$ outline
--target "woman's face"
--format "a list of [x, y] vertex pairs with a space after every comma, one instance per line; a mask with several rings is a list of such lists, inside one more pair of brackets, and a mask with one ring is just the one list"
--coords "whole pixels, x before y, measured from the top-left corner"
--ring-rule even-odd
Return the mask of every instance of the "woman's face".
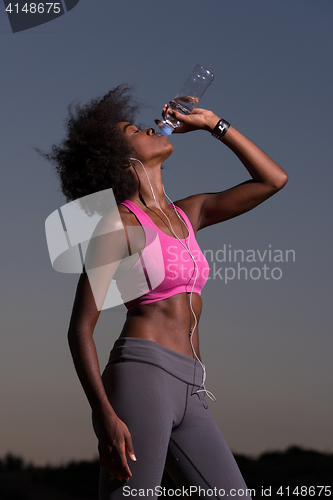
[[145, 165], [161, 163], [173, 153], [173, 147], [170, 143], [167, 136], [163, 136], [159, 133], [155, 133], [153, 128], [143, 130], [139, 130], [136, 126], [128, 122], [121, 122], [117, 124], [130, 146], [134, 148], [136, 157], [144, 163]]

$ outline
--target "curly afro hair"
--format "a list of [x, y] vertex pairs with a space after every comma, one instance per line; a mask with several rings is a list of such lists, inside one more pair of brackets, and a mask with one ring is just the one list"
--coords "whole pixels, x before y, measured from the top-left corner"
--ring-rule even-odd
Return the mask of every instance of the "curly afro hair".
[[50, 153], [45, 153], [37, 149], [42, 156], [53, 163], [61, 182], [61, 189], [68, 202], [105, 189], [112, 188], [117, 204], [134, 195], [137, 190], [137, 184], [134, 178], [127, 170], [129, 157], [133, 156], [134, 152], [116, 126], [119, 121], [133, 122], [139, 107], [131, 94], [131, 87], [124, 84], [116, 87], [102, 98], [92, 100], [84, 105], [71, 103], [68, 107], [69, 114], [66, 121], [66, 130], [67, 134], [60, 144], [53, 145]]

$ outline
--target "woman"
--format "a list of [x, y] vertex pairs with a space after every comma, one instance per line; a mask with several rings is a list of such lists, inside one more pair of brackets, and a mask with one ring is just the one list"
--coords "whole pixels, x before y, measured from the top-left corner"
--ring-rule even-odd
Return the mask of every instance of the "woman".
[[[69, 343], [76, 369], [92, 409], [101, 465], [100, 499], [110, 499], [139, 494], [156, 497], [165, 467], [179, 489], [176, 495], [187, 496], [191, 486], [191, 497], [212, 496], [207, 490], [214, 489], [213, 497], [231, 496], [238, 498], [249, 497], [240, 472], [205, 402], [204, 371], [199, 352], [198, 323], [202, 307], [200, 293], [208, 275], [208, 266], [194, 239], [196, 231], [239, 215], [255, 207], [281, 189], [287, 181], [287, 174], [258, 147], [211, 111], [196, 108], [187, 116], [168, 110], [182, 124], [174, 133], [202, 130], [212, 133], [236, 154], [253, 179], [222, 192], [194, 195], [171, 204], [167, 203], [161, 177], [162, 163], [171, 155], [173, 148], [168, 139], [152, 129], [140, 130], [133, 124], [133, 116], [136, 110], [127, 88], [120, 85], [101, 100], [95, 100], [83, 107], [77, 106], [75, 115], [71, 110], [68, 125], [68, 138], [59, 146], [54, 146], [49, 159], [56, 161], [64, 192], [68, 200], [110, 187], [113, 188], [126, 238], [119, 252], [140, 255], [152, 262], [144, 265], [148, 286], [146, 293], [125, 296], [128, 313], [123, 329], [110, 355], [110, 360], [101, 377], [93, 336], [93, 332], [100, 313], [87, 273], [82, 273], [78, 285], [69, 331]], [[154, 267], [165, 271], [154, 287], [150, 282], [154, 275], [152, 254], [138, 238], [129, 238], [132, 227], [143, 229], [148, 247], [149, 228], [157, 234], [160, 245], [159, 264]], [[119, 289], [127, 282], [125, 272], [119, 277]], [[162, 114], [164, 118], [168, 108], [165, 104]], [[184, 273], [177, 273], [185, 262]], [[129, 272], [137, 272], [135, 265]]]

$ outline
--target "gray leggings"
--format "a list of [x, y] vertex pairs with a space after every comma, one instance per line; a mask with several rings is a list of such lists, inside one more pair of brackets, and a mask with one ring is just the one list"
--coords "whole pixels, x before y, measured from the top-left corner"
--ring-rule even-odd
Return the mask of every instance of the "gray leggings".
[[100, 480], [100, 500], [133, 499], [135, 495], [152, 499], [168, 495], [160, 487], [164, 468], [175, 482], [175, 490], [168, 494], [180, 497], [205, 498], [251, 498], [234, 458], [208, 408], [203, 393], [194, 393], [202, 383], [202, 369], [199, 363], [193, 359], [148, 340], [133, 338], [120, 338], [115, 343], [102, 377], [105, 385], [108, 397], [118, 417], [125, 422], [131, 434], [137, 462], [128, 461], [132, 474], [130, 481], [122, 482], [111, 476], [101, 469]]

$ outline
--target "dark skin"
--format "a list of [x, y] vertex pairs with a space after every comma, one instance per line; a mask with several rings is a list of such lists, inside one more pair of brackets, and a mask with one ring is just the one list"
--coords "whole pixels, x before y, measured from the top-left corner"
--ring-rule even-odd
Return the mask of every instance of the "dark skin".
[[[109, 382], [107, 369], [104, 373], [102, 381], [93, 335], [100, 311], [96, 304], [87, 274], [83, 273], [79, 279], [68, 335], [70, 347], [77, 372], [94, 414], [101, 465], [106, 471], [121, 480], [129, 479], [131, 474], [126, 455], [132, 460], [136, 460], [130, 432], [125, 423], [118, 418], [107, 397]], [[221, 141], [235, 153], [253, 178], [227, 190], [215, 193], [201, 193], [175, 202], [186, 214], [190, 220], [195, 233], [203, 228], [237, 216], [252, 209], [280, 190], [289, 179], [283, 169], [254, 144], [231, 126]], [[120, 336], [147, 339], [194, 358], [189, 339], [189, 331], [196, 325], [189, 306], [190, 296], [186, 293], [180, 293], [166, 299], [131, 309], [128, 314]], [[136, 152], [135, 157], [143, 163], [148, 175], [159, 206], [168, 215], [171, 211], [163, 192], [161, 173], [161, 165], [172, 153], [173, 147], [167, 138], [155, 133], [153, 129], [139, 130], [133, 124], [122, 122], [117, 125]], [[173, 237], [167, 219], [155, 204], [145, 172], [138, 161], [129, 161], [128, 167], [138, 183], [138, 192], [130, 199], [146, 212], [159, 229]], [[182, 123], [173, 133], [185, 133], [195, 130], [203, 130], [211, 132], [220, 118], [212, 112], [204, 109], [195, 108], [190, 115], [184, 116], [164, 106], [162, 116], [172, 115]], [[118, 205], [123, 227], [139, 226], [137, 219], [125, 206]], [[169, 218], [174, 231], [180, 239], [187, 235], [187, 229], [174, 212]], [[201, 297], [194, 293], [192, 297], [192, 307], [199, 322], [202, 306]], [[198, 326], [193, 331], [193, 345], [199, 357], [199, 345]], [[140, 249], [131, 247], [131, 252], [134, 253]], [[124, 248], [118, 252], [126, 252]]]

